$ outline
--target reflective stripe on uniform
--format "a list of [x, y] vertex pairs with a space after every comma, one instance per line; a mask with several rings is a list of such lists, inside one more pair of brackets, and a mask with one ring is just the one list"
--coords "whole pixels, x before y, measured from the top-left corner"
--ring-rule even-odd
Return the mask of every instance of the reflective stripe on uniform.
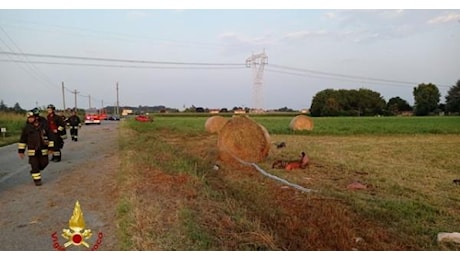
[[42, 149], [41, 152], [43, 156], [49, 155], [48, 154], [48, 149]]
[[31, 173], [33, 180], [41, 180], [41, 176], [40, 172], [36, 173]]
[[26, 147], [26, 143], [18, 143], [18, 149], [25, 149]]
[[54, 154], [52, 155], [56, 156], [60, 156], [62, 154], [58, 151], [56, 151], [52, 153]]
[[48, 146], [50, 148], [54, 147], [54, 141], [49, 141]]
[[29, 156], [35, 156], [35, 150], [29, 150], [27, 151], [28, 155]]
[[59, 126], [58, 129], [58, 131], [63, 131], [65, 128], [61, 126]]

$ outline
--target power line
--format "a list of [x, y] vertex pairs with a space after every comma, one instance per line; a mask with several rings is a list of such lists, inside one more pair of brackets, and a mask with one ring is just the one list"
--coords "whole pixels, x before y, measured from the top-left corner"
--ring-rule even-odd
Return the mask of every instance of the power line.
[[[241, 67], [229, 66], [230, 67], [219, 66], [215, 67], [211, 66], [205, 66], [207, 67], [201, 66], [197, 67], [189, 66], [149, 66], [127, 65], [119, 65], [103, 64], [81, 63], [74, 63], [58, 62], [36, 61], [29, 61], [29, 63], [55, 65], [81, 66], [94, 67], [101, 67], [124, 68], [148, 69], [189, 69], [196, 70], [211, 69], [209, 70], [218, 69], [223, 69], [227, 70], [238, 69], [246, 69], [246, 65], [241, 65]], [[0, 59], [0, 62], [12, 62], [23, 63], [26, 61], [18, 60], [10, 60]]]
[[[26, 57], [24, 57], [25, 61], [23, 60], [20, 61], [11, 59], [12, 62], [19, 63], [24, 63], [27, 65], [20, 67], [23, 69], [31, 75], [37, 79], [42, 81], [50, 85], [54, 85], [44, 73], [30, 62], [30, 60]], [[21, 49], [9, 35], [1, 25], [0, 24], [0, 28], [9, 40], [20, 53], [23, 53], [22, 49]], [[0, 38], [0, 41], [11, 51], [13, 51], [11, 47], [4, 40]]]
[[[383, 83], [393, 85], [405, 85], [416, 86], [420, 83], [404, 81], [392, 80], [377, 78], [359, 76], [334, 73], [313, 70], [286, 66], [273, 64], [269, 64], [268, 66], [285, 70], [288, 72], [277, 70], [272, 70], [268, 69], [266, 70], [278, 73], [282, 73], [292, 75], [312, 77], [329, 79], [344, 80], [356, 82], [364, 82]], [[442, 87], [449, 88], [450, 86], [442, 84], [438, 86]]]
[[[9, 55], [48, 58], [61, 59], [82, 60], [101, 61], [110, 62], [131, 63], [169, 65], [167, 66], [148, 66], [126, 65], [97, 64], [83, 63], [47, 62], [49, 61], [27, 61], [30, 63], [57, 65], [80, 66], [107, 67], [130, 68], [157, 69], [219, 69], [217, 68], [225, 69], [244, 68], [247, 64], [239, 63], [220, 63], [198, 62], [185, 62], [163, 61], [136, 60], [130, 59], [119, 59], [92, 57], [70, 56], [65, 55], [43, 54], [10, 52], [0, 51], [0, 54]], [[320, 71], [274, 64], [268, 64], [265, 66], [281, 69], [277, 71], [272, 69], [273, 72], [288, 74], [291, 75], [306, 76], [329, 79], [344, 80], [358, 82], [374, 82], [395, 85], [408, 85], [415, 86], [420, 83], [405, 81], [393, 80], [344, 74]], [[0, 61], [13, 62], [25, 62], [18, 60], [0, 60]], [[449, 88], [450, 86], [441, 83], [439, 86]], [[284, 70], [288, 72], [283, 72]]]
[[63, 55], [41, 54], [26, 53], [8, 52], [0, 51], [0, 54], [5, 54], [10, 55], [21, 56], [38, 57], [45, 58], [68, 59], [85, 60], [114, 62], [131, 63], [157, 64], [170, 65], [179, 65], [202, 66], [245, 66], [245, 63], [214, 63], [192, 62], [183, 62], [161, 61], [135, 60], [127, 59], [118, 59], [104, 58], [92, 57], [70, 56]]
[[[127, 65], [100, 64], [86, 63], [50, 62], [52, 61], [33, 61], [29, 60], [28, 63], [56, 65], [79, 66], [104, 67], [125, 68], [148, 69], [241, 69], [246, 67], [246, 64], [240, 63], [221, 63], [199, 62], [186, 62], [164, 61], [135, 60], [131, 59], [119, 59], [92, 57], [70, 56], [62, 55], [27, 53], [8, 52], [0, 51], [0, 54], [7, 55], [62, 59], [99, 61], [125, 63], [155, 64], [164, 66], [149, 66]], [[393, 85], [406, 85], [415, 86], [419, 84], [415, 82], [403, 81], [369, 77], [320, 71], [274, 64], [267, 64], [267, 71], [292, 75], [329, 79], [342, 80], [357, 82], [362, 82], [383, 83]], [[0, 60], [0, 62], [15, 62], [20, 63], [25, 61], [17, 60]], [[444, 84], [440, 84], [439, 87], [449, 88], [450, 86]], [[270, 67], [281, 69], [279, 70], [271, 70]], [[66, 90], [70, 92], [73, 90]]]

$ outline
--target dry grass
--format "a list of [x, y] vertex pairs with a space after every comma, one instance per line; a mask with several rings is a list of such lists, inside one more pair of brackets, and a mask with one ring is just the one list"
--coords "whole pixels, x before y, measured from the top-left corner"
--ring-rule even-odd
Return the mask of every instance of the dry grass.
[[[346, 137], [278, 135], [272, 136], [272, 142], [286, 141], [286, 149], [271, 149], [266, 159], [258, 164], [262, 168], [289, 181], [317, 191], [312, 193], [303, 193], [264, 176], [251, 167], [236, 164], [226, 165], [217, 171], [212, 170], [212, 166], [218, 157], [217, 136], [207, 133], [198, 134], [193, 136], [164, 129], [160, 131], [132, 132], [123, 135], [122, 156], [126, 206], [120, 222], [126, 238], [125, 249], [132, 250], [443, 250], [460, 249], [454, 245], [439, 245], [434, 241], [438, 232], [452, 232], [460, 230], [458, 187], [452, 184], [452, 178], [458, 178], [460, 137], [456, 135], [384, 136], [350, 136]], [[271, 163], [277, 159], [297, 158], [302, 150], [310, 156], [311, 164], [308, 168], [288, 172], [283, 170], [271, 170]], [[365, 190], [348, 190], [345, 186], [354, 181], [360, 181], [369, 187]]]

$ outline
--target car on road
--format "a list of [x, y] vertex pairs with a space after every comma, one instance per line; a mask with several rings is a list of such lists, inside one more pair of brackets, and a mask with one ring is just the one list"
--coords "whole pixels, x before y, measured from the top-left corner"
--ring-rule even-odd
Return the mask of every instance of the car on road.
[[151, 122], [153, 121], [149, 116], [145, 115], [139, 115], [135, 117], [135, 120], [141, 122]]
[[112, 116], [108, 116], [106, 120], [117, 121], [121, 119], [119, 117], [115, 115], [110, 115]]

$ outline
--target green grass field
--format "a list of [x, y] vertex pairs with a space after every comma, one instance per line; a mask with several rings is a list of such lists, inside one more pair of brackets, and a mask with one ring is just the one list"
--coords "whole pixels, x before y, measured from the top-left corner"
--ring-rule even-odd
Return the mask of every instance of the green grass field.
[[[272, 143], [286, 141], [287, 147], [283, 149], [273, 148], [265, 161], [258, 164], [261, 168], [292, 183], [318, 191], [310, 194], [295, 192], [258, 174], [254, 169], [246, 167], [224, 167], [217, 173], [211, 169], [217, 157], [216, 136], [205, 131], [206, 116], [178, 116], [158, 115], [151, 124], [129, 120], [122, 122], [120, 148], [122, 166], [120, 172], [123, 213], [120, 218], [126, 239], [125, 249], [157, 250], [460, 250], [456, 244], [437, 244], [436, 237], [439, 232], [460, 232], [459, 187], [451, 181], [460, 177], [460, 117], [371, 117], [349, 118], [313, 118], [315, 126], [311, 132], [289, 130], [290, 116], [250, 116], [268, 129]], [[307, 151], [312, 163], [307, 169], [290, 172], [279, 169], [271, 169], [271, 163], [277, 159], [297, 158], [300, 151]], [[346, 187], [355, 180], [367, 185], [367, 190], [350, 191]]]
[[[367, 117], [330, 117], [312, 118], [314, 123], [314, 131], [293, 131], [289, 129], [289, 123], [295, 114], [287, 114], [287, 116], [271, 115], [265, 115], [259, 116], [255, 115], [251, 115], [252, 118], [266, 127], [270, 134], [289, 134], [312, 135], [381, 135], [404, 134], [410, 135], [417, 134], [460, 134], [460, 117]], [[178, 131], [186, 131], [203, 130], [202, 127], [209, 116], [187, 116], [181, 117], [177, 115], [172, 116], [159, 114], [154, 117], [156, 122], [167, 122], [168, 127], [174, 128]], [[231, 115], [224, 117], [231, 118]]]

